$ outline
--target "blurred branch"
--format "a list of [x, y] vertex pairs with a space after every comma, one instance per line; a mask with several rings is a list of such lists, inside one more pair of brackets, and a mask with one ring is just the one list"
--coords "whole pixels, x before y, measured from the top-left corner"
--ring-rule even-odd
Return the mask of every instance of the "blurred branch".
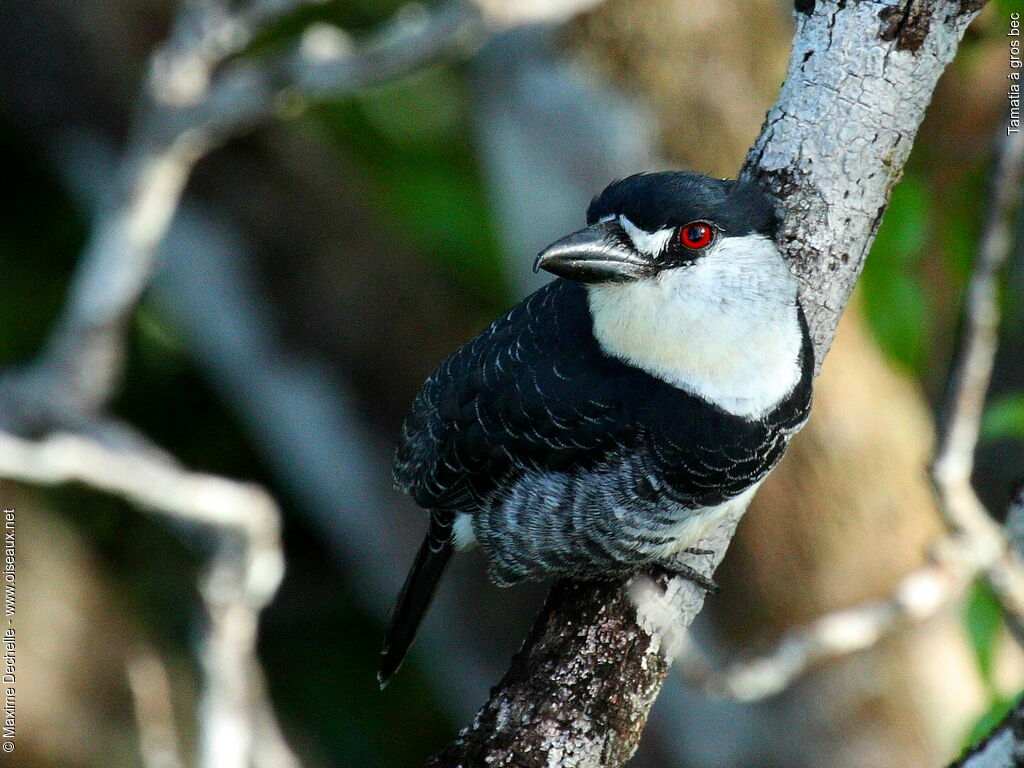
[[139, 739], [143, 768], [185, 768], [179, 753], [177, 730], [175, 726], [169, 679], [165, 665], [152, 649], [143, 649], [128, 661], [127, 668], [129, 687], [131, 693]]
[[251, 680], [255, 693], [253, 697], [254, 711], [253, 745], [252, 768], [300, 768], [301, 764], [290, 748], [282, 733], [267, 690], [265, 678], [262, 669], [257, 665], [253, 665], [251, 672]]
[[[787, 78], [742, 173], [762, 183], [777, 198], [783, 218], [780, 246], [801, 281], [801, 298], [820, 367], [906, 158], [938, 78], [954, 54], [962, 34], [981, 5], [945, 0], [924, 4], [902, 0], [868, 4], [822, 2], [797, 4], [795, 39]], [[669, 671], [665, 651], [701, 609], [705, 595], [699, 588], [676, 579], [668, 584], [664, 598], [635, 605], [626, 594], [626, 584], [557, 584], [512, 667], [471, 724], [429, 764], [435, 768], [470, 764], [513, 765], [523, 762], [585, 766], [620, 766], [633, 754], [652, 705]], [[716, 529], [700, 545], [716, 555], [690, 564], [704, 572], [714, 569], [724, 555], [738, 520], [735, 516]]]
[[[194, 164], [218, 144], [273, 116], [282, 100], [290, 94], [314, 97], [336, 97], [391, 80], [467, 49], [482, 33], [481, 18], [474, 6], [451, 0], [428, 13], [412, 6], [402, 10], [370, 41], [352, 50], [297, 44], [281, 55], [261, 60], [225, 60], [244, 46], [254, 33], [244, 16], [229, 15], [221, 3], [196, 2], [185, 5], [169, 42], [154, 54], [139, 108], [111, 190], [101, 206], [73, 282], [65, 310], [55, 326], [41, 360], [32, 368], [6, 377], [0, 420], [11, 431], [41, 430], [72, 423], [104, 406], [120, 376], [123, 327], [152, 276], [156, 246], [163, 238]], [[275, 3], [254, 14], [265, 20], [271, 8], [286, 10], [294, 4]]]
[[689, 644], [679, 658], [680, 672], [689, 683], [696, 685], [710, 695], [725, 697], [744, 702], [758, 701], [781, 692], [814, 665], [852, 653], [865, 650], [908, 623], [925, 621], [951, 602], [970, 581], [970, 571], [960, 563], [943, 563], [925, 567], [903, 577], [891, 595], [845, 610], [837, 611], [820, 617], [803, 626], [788, 630], [763, 654], [738, 661], [720, 670], [713, 668], [707, 657]]
[[[201, 764], [207, 768], [249, 768], [253, 763], [254, 742], [263, 739], [280, 742], [275, 725], [269, 732], [267, 714], [270, 710], [256, 670], [256, 631], [259, 614], [274, 596], [284, 571], [279, 512], [274, 501], [260, 486], [184, 470], [155, 447], [142, 445], [138, 436], [125, 450], [86, 436], [57, 433], [36, 442], [0, 432], [0, 477], [48, 486], [76, 481], [180, 521], [208, 526], [216, 533], [216, 549], [201, 590], [209, 618], [209, 630], [201, 657], [205, 684], [201, 705]], [[291, 754], [283, 744], [277, 744], [281, 754]]]
[[[923, 623], [960, 598], [966, 589], [981, 573], [977, 553], [960, 540], [944, 539], [935, 550], [935, 563], [912, 572], [903, 577], [890, 595], [822, 616], [805, 625], [789, 629], [766, 651], [732, 663], [721, 669], [715, 668], [708, 657], [690, 642], [685, 645], [678, 661], [680, 673], [685, 680], [708, 694], [744, 702], [758, 701], [779, 693], [816, 665], [867, 649], [909, 625]], [[999, 570], [1014, 570], [1020, 566], [1008, 553], [993, 568]]]
[[275, 589], [283, 571], [283, 561], [280, 549], [278, 511], [273, 499], [258, 485], [236, 482], [212, 475], [190, 472], [177, 466], [154, 447], [148, 455], [139, 450], [123, 451], [88, 437], [65, 433], [56, 433], [36, 442], [0, 432], [0, 475], [13, 480], [45, 485], [79, 482], [98, 490], [119, 496], [134, 504], [186, 521], [211, 525], [239, 535], [248, 542], [243, 583], [246, 600], [255, 605], [263, 605]]
[[970, 483], [982, 414], [997, 348], [999, 315], [998, 276], [1007, 260], [1013, 241], [1011, 221], [1020, 203], [1022, 167], [1024, 163], [1024, 137], [1018, 132], [1010, 132], [1008, 121], [1003, 127], [989, 182], [979, 245], [967, 287], [962, 338], [952, 366], [947, 408], [938, 421], [937, 453], [932, 468], [932, 477], [940, 503], [940, 509], [954, 543], [975, 556], [978, 567], [1001, 601], [1010, 627], [1018, 641], [1024, 643], [1024, 567], [1019, 554], [1009, 546], [1005, 529], [997, 524], [984, 508]]
[[506, 0], [473, 0], [493, 26], [500, 28], [540, 25], [559, 25], [603, 2], [603, 0], [521, 0], [513, 3]]
[[1011, 222], [1021, 196], [1020, 186], [1022, 162], [1024, 158], [1024, 136], [1018, 132], [1008, 132], [1008, 123], [1004, 122], [993, 167], [990, 174], [980, 238], [966, 292], [962, 339], [953, 363], [946, 411], [938, 424], [937, 453], [933, 468], [934, 481], [943, 499], [942, 511], [950, 528], [956, 532], [972, 530], [982, 525], [978, 519], [990, 519], [970, 485], [982, 414], [996, 353], [999, 318], [997, 277], [1007, 260], [1012, 244]]

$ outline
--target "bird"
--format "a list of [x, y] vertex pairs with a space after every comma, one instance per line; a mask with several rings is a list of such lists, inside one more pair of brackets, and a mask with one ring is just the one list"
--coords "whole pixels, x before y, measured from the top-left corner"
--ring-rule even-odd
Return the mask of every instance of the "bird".
[[499, 586], [551, 578], [595, 581], [663, 567], [713, 590], [713, 581], [678, 561], [684, 552], [702, 553], [695, 545], [715, 523], [747, 503], [810, 414], [814, 353], [795, 278], [777, 245], [779, 219], [768, 197], [753, 181], [714, 178], [689, 171], [640, 173], [612, 182], [588, 205], [586, 227], [551, 244], [537, 255], [534, 266], [556, 276], [441, 363], [424, 384], [402, 426], [393, 468], [395, 485], [429, 513], [429, 528], [397, 599], [381, 653], [378, 681], [383, 689], [405, 657], [453, 552], [479, 545], [491, 580]]

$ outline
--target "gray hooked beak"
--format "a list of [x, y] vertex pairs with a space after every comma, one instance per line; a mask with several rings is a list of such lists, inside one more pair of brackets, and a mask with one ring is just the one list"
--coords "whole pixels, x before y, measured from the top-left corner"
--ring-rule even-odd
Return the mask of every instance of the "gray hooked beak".
[[543, 269], [556, 275], [584, 283], [619, 282], [638, 279], [650, 275], [654, 265], [651, 258], [633, 249], [628, 237], [618, 224], [610, 221], [595, 224], [559, 240], [549, 246], [538, 255], [534, 264], [534, 272]]

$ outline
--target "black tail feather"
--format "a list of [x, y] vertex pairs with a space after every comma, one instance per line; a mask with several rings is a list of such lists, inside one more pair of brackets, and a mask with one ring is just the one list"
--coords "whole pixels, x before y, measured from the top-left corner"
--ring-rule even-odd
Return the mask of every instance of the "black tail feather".
[[402, 662], [431, 603], [439, 582], [451, 557], [453, 546], [450, 540], [439, 541], [433, 526], [420, 548], [399, 595], [382, 648], [378, 680], [382, 689], [387, 684]]

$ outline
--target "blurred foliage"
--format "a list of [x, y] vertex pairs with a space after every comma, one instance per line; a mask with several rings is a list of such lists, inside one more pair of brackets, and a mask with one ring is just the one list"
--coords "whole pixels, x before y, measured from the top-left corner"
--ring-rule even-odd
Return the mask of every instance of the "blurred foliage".
[[299, 36], [312, 24], [321, 23], [336, 27], [355, 37], [372, 34], [395, 13], [407, 5], [403, 0], [326, 0], [301, 4], [296, 9], [260, 31], [243, 55], [262, 55], [279, 49]]
[[29, 360], [40, 347], [64, 300], [67, 282], [86, 233], [87, 223], [75, 210], [61, 185], [33, 154], [31, 144], [8, 124], [0, 120], [0, 146], [4, 146], [4, 155], [8, 178], [17, 180], [17, 190], [0, 209], [0, 283], [3, 287], [3, 299], [0, 303], [0, 367]]
[[1024, 441], [1024, 393], [1010, 393], [994, 399], [987, 407], [982, 421], [981, 430], [982, 439], [986, 440], [1009, 439]]
[[1021, 18], [1024, 19], [1024, 0], [995, 0], [994, 5], [998, 10], [1000, 18], [1004, 19], [1009, 18], [1010, 13], [1015, 13], [1020, 14]]
[[454, 68], [432, 68], [391, 84], [363, 92], [353, 99], [314, 105], [303, 122], [304, 128], [324, 134], [361, 168], [368, 197], [380, 208], [382, 219], [431, 258], [461, 293], [496, 310], [503, 309], [508, 299], [493, 222], [487, 207], [469, 130], [464, 77]]
[[948, 202], [942, 206], [937, 226], [938, 244], [950, 278], [959, 292], [965, 287], [973, 262], [979, 234], [979, 225], [981, 213], [981, 203], [984, 199], [987, 179], [987, 167], [977, 167], [966, 171], [959, 185], [949, 193]]
[[894, 190], [870, 256], [866, 261], [860, 282], [868, 323], [883, 350], [894, 362], [912, 373], [920, 374], [930, 361], [931, 312], [919, 276], [919, 268], [929, 234], [930, 218], [930, 201], [924, 184], [909, 173]]
[[981, 679], [988, 697], [988, 708], [978, 719], [966, 735], [963, 746], [970, 747], [988, 734], [1006, 715], [1013, 704], [1013, 698], [1004, 696], [995, 682], [994, 675], [999, 642], [1005, 638], [1006, 630], [1002, 609], [996, 596], [983, 580], [977, 580], [971, 587], [964, 605], [964, 622], [978, 663]]
[[994, 687], [992, 682], [993, 668], [997, 642], [1004, 625], [1001, 608], [997, 597], [983, 581], [977, 581], [972, 586], [964, 606], [964, 616], [972, 646], [974, 649], [983, 680], [990, 689]]
[[981, 716], [964, 741], [964, 749], [969, 748], [978, 743], [988, 735], [1008, 714], [1014, 703], [1015, 699], [999, 699], [992, 702], [990, 708]]

